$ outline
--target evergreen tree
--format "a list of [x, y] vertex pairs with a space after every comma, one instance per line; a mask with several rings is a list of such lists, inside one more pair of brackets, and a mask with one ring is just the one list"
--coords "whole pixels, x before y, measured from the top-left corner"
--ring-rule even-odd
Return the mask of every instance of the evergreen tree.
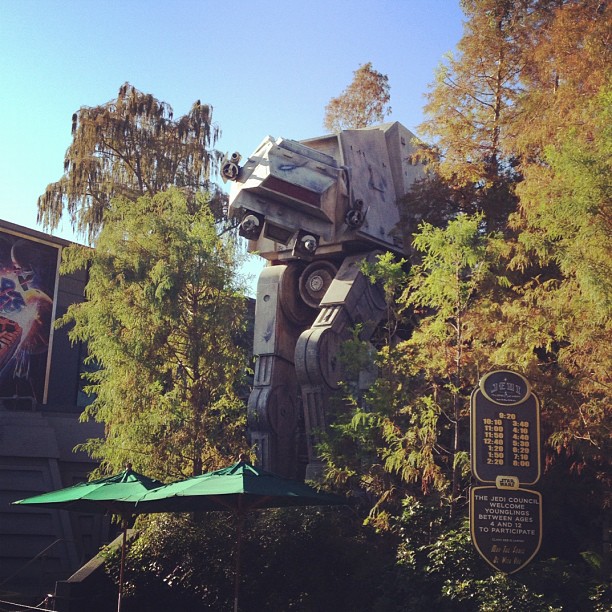
[[[416, 609], [433, 603], [437, 609], [581, 609], [603, 610], [610, 606], [609, 559], [601, 533], [607, 534], [606, 514], [611, 502], [611, 402], [610, 237], [610, 9], [606, 2], [573, 0], [531, 1], [476, 0], [464, 2], [467, 19], [458, 57], [449, 58], [429, 99], [426, 130], [436, 148], [423, 151], [433, 160], [431, 177], [407, 196], [404, 219], [411, 222], [413, 254], [411, 275], [402, 274], [397, 262], [381, 259], [369, 275], [384, 282], [387, 296], [396, 297], [392, 329], [398, 316], [409, 317], [412, 333], [406, 341], [389, 341], [377, 353], [380, 378], [361, 395], [347, 384], [351, 411], [339, 413], [324, 452], [329, 459], [329, 477], [355, 491], [373, 507], [369, 523], [399, 535], [398, 575], [419, 585], [418, 589], [406, 588], [406, 602]], [[525, 373], [541, 397], [545, 463], [540, 486], [545, 498], [544, 541], [539, 558], [515, 580], [494, 575], [473, 553], [461, 514], [461, 476], [468, 476], [465, 420], [469, 393], [485, 372], [502, 367]], [[453, 244], [467, 255], [486, 245], [482, 264], [453, 267]], [[459, 222], [474, 220], [459, 213], [483, 211], [487, 220], [463, 235]], [[345, 349], [356, 364], [368, 350], [356, 338]], [[491, 227], [503, 230], [504, 239], [484, 235]], [[447, 508], [454, 503], [454, 518], [449, 522]], [[433, 221], [415, 231], [416, 221]]]
[[522, 166], [539, 162], [545, 147], [554, 143], [561, 131], [581, 123], [581, 112], [609, 81], [612, 52], [609, 42], [609, 35], [611, 24], [611, 11], [609, 3], [598, 0], [537, 0], [532, 3], [527, 27], [522, 39], [521, 52], [521, 81], [522, 93], [512, 129], [512, 148], [521, 157]]
[[[387, 288], [387, 300], [393, 299], [392, 289], [396, 288], [394, 317], [411, 315], [414, 328], [410, 339], [401, 341], [388, 335], [376, 358], [380, 376], [362, 397], [350, 394], [348, 399], [352, 409], [347, 415], [339, 415], [331, 436], [330, 445], [324, 452], [330, 463], [330, 477], [338, 482], [352, 480], [371, 494], [375, 505], [371, 517], [379, 527], [389, 527], [389, 510], [405, 496], [436, 493], [432, 498], [446, 497], [445, 505], [452, 509], [463, 496], [462, 479], [469, 471], [466, 421], [468, 413], [470, 392], [478, 382], [479, 373], [486, 363], [486, 357], [479, 349], [479, 326], [489, 303], [486, 296], [505, 280], [494, 272], [494, 263], [498, 259], [499, 239], [482, 233], [483, 215], [461, 215], [442, 230], [424, 222], [415, 236], [414, 245], [422, 260], [408, 273], [388, 255], [379, 257], [377, 263], [365, 266], [364, 271], [373, 282], [380, 282]], [[363, 362], [360, 356], [368, 348], [356, 339], [345, 348], [345, 360], [358, 364]]]
[[38, 220], [47, 229], [56, 229], [64, 212], [68, 213], [72, 226], [92, 243], [101, 227], [104, 215], [113, 197], [120, 196], [133, 201], [145, 194], [152, 196], [172, 186], [181, 188], [191, 203], [197, 192], [206, 191], [215, 195], [210, 203], [218, 220], [223, 216], [223, 199], [210, 180], [211, 171], [215, 170], [219, 157], [218, 153], [210, 148], [217, 140], [219, 130], [212, 122], [212, 107], [196, 101], [188, 114], [175, 120], [171, 106], [135, 89], [129, 82], [119, 88], [117, 99], [96, 107], [83, 107], [72, 115], [72, 142], [65, 155], [63, 176], [56, 182], [49, 184], [38, 200]]
[[544, 147], [541, 163], [529, 165], [525, 170], [525, 182], [520, 186], [521, 214], [514, 219], [521, 231], [513, 265], [529, 272], [539, 271], [539, 275], [522, 287], [520, 302], [505, 307], [509, 323], [524, 330], [521, 336], [510, 338], [503, 349], [508, 355], [521, 349], [519, 342], [531, 347], [539, 354], [549, 396], [551, 442], [557, 451], [569, 454], [583, 469], [586, 462], [599, 473], [607, 489], [612, 480], [610, 432], [612, 428], [612, 352], [609, 347], [612, 334], [612, 229], [609, 198], [611, 170], [610, 89], [599, 95], [582, 115], [583, 125], [566, 129], [555, 145]]
[[[483, 232], [484, 214], [471, 217], [460, 215], [443, 230], [424, 223], [414, 239], [414, 247], [422, 256], [422, 261], [412, 269], [410, 282], [402, 298], [408, 304], [427, 313], [406, 343], [420, 365], [419, 377], [423, 377], [435, 392], [429, 396], [439, 407], [440, 413], [450, 425], [451, 434], [444, 445], [449, 461], [452, 485], [452, 502], [461, 496], [461, 472], [465, 465], [468, 449], [465, 445], [465, 420], [469, 413], [468, 395], [478, 381], [479, 365], [474, 349], [478, 344], [479, 324], [479, 310], [477, 299], [482, 305], [487, 284], [493, 280], [492, 264], [497, 257], [498, 244], [494, 236], [487, 237]], [[504, 276], [497, 276], [497, 284], [508, 284]]]
[[[440, 71], [426, 109], [430, 117], [423, 125], [424, 133], [434, 139], [439, 153], [433, 166], [436, 173], [407, 197], [405, 216], [416, 213], [441, 225], [460, 211], [484, 210], [489, 225], [504, 230], [508, 240], [510, 277], [516, 289], [491, 310], [491, 318], [499, 320], [498, 332], [490, 325], [490, 357], [494, 362], [519, 367], [536, 379], [557, 407], [546, 424], [555, 448], [581, 448], [580, 456], [596, 458], [598, 466], [609, 434], [609, 373], [610, 229], [608, 208], [610, 143], [607, 131], [611, 56], [609, 37], [611, 22], [609, 5], [597, 1], [551, 0], [512, 2], [501, 0], [466, 0], [463, 4], [467, 19], [457, 58], [451, 55]], [[569, 392], [577, 394], [571, 406], [566, 402]], [[535, 355], [541, 367], [533, 369]]]
[[83, 415], [105, 423], [105, 439], [88, 441], [83, 447], [100, 462], [102, 471], [120, 468], [128, 459], [136, 468], [165, 480], [197, 474], [227, 463], [243, 447], [244, 409], [235, 392], [245, 358], [237, 342], [243, 326], [244, 300], [237, 285], [235, 253], [231, 242], [221, 240], [216, 234], [214, 220], [201, 196], [194, 212], [181, 192], [175, 189], [133, 201], [115, 197], [103, 218], [104, 223], [95, 250], [76, 244], [66, 249], [62, 266], [64, 272], [89, 267], [86, 302], [71, 305], [60, 324], [74, 324], [69, 333], [71, 340], [87, 342], [90, 363], [98, 366], [88, 376], [95, 399]]

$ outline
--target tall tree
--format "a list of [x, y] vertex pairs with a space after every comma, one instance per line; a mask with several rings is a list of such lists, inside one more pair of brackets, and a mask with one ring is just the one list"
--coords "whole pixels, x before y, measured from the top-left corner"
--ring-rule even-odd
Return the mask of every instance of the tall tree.
[[[551, 415], [554, 446], [573, 456], [577, 464], [590, 463], [609, 486], [612, 481], [612, 446], [609, 441], [612, 428], [612, 353], [609, 348], [612, 330], [612, 205], [610, 201], [612, 145], [611, 115], [612, 89], [609, 85], [580, 114], [580, 122], [565, 130], [560, 128], [553, 144], [545, 146], [538, 163], [532, 163], [524, 168], [525, 180], [520, 186], [521, 208], [514, 220], [520, 231], [513, 265], [529, 272], [539, 271], [539, 276], [523, 286], [521, 301], [523, 309], [508, 309], [512, 317], [530, 332], [525, 337], [541, 355], [543, 364], [555, 377], [550, 383], [556, 409]], [[505, 349], [516, 348], [516, 341], [510, 341]]]
[[[481, 349], [486, 362], [516, 368], [528, 374], [545, 400], [542, 423], [546, 438], [547, 473], [542, 486], [546, 487], [557, 478], [569, 486], [577, 473], [587, 486], [592, 529], [577, 536], [574, 547], [565, 551], [601, 552], [602, 508], [609, 507], [611, 478], [610, 429], [610, 272], [611, 249], [609, 216], [610, 146], [609, 134], [610, 48], [610, 5], [596, 1], [562, 0], [519, 2], [480, 0], [466, 3], [466, 35], [459, 46], [461, 63], [448, 63], [443, 82], [436, 85], [427, 110], [435, 113], [426, 126], [438, 141], [441, 156], [436, 167], [449, 196], [448, 217], [474, 206], [499, 219], [502, 229], [515, 202], [518, 211], [511, 216], [508, 246], [510, 275], [515, 285], [509, 296], [491, 303], [482, 333]], [[496, 113], [496, 94], [482, 105], [486, 83], [495, 84], [504, 59], [509, 61], [507, 97], [501, 97], [501, 116]], [[497, 33], [488, 47], [492, 61], [471, 62], [465, 44], [480, 40], [488, 31]], [[512, 199], [497, 201], [487, 197], [491, 190], [503, 185]], [[483, 142], [480, 117], [489, 121]], [[568, 518], [567, 541], [576, 529]], [[506, 22], [493, 16], [514, 17]]]
[[459, 211], [471, 214], [481, 211], [485, 212], [489, 229], [504, 229], [508, 215], [517, 206], [512, 187], [518, 178], [515, 166], [516, 160], [507, 143], [517, 110], [517, 102], [520, 92], [521, 43], [528, 14], [528, 0], [462, 0], [462, 6], [467, 18], [464, 25], [464, 34], [457, 46], [457, 54], [449, 54], [438, 70], [424, 110], [428, 118], [419, 126], [419, 131], [430, 144], [422, 148], [437, 176], [412, 197], [424, 200], [430, 208], [441, 208], [446, 214], [446, 221]]
[[[484, 324], [475, 298], [482, 304], [486, 285], [493, 280], [492, 265], [498, 254], [499, 246], [494, 236], [487, 236], [482, 232], [484, 217], [481, 213], [472, 217], [461, 215], [451, 221], [444, 230], [424, 223], [414, 238], [414, 246], [422, 256], [422, 261], [412, 269], [410, 282], [402, 299], [409, 305], [428, 312], [405, 345], [415, 353], [416, 361], [421, 364], [421, 371], [415, 374], [423, 376], [434, 391], [429, 398], [438, 406], [441, 416], [450, 424], [451, 434], [442, 447], [449, 456], [452, 509], [461, 495], [461, 475], [465, 470], [467, 453], [465, 419], [469, 413], [468, 394], [478, 381], [479, 363], [474, 349], [478, 344], [479, 327]], [[496, 282], [507, 284], [505, 277], [499, 275]]]
[[330, 100], [325, 110], [324, 127], [331, 132], [336, 132], [345, 129], [354, 129], [363, 128], [383, 121], [385, 117], [391, 113], [388, 77], [375, 70], [370, 61], [354, 71], [354, 79], [341, 95]]
[[[352, 412], [338, 420], [331, 437], [332, 442], [339, 436], [340, 443], [325, 450], [330, 461], [332, 477], [342, 479], [350, 472], [359, 473], [357, 466], [371, 464], [357, 481], [374, 496], [377, 503], [372, 516], [380, 527], [388, 521], [387, 503], [407, 495], [417, 495], [417, 491], [445, 496], [452, 512], [462, 496], [462, 479], [468, 470], [465, 418], [468, 414], [469, 394], [478, 381], [478, 373], [487, 362], [487, 356], [479, 350], [481, 329], [489, 303], [487, 297], [504, 279], [494, 272], [494, 265], [499, 256], [499, 239], [482, 233], [483, 216], [460, 216], [443, 229], [424, 223], [414, 237], [414, 245], [422, 260], [408, 273], [388, 255], [380, 256], [375, 264], [368, 265], [363, 269], [372, 281], [381, 282], [388, 290], [404, 287], [396, 296], [395, 316], [411, 315], [414, 328], [410, 338], [399, 342], [395, 339], [384, 343], [376, 357], [380, 376], [361, 398], [349, 395]], [[367, 348], [355, 340], [346, 349], [350, 361], [360, 363], [359, 350]], [[356, 459], [351, 457], [347, 449], [353, 449]], [[364, 453], [370, 456], [365, 462]]]
[[[521, 114], [514, 127], [516, 150], [522, 157], [521, 170], [524, 180], [517, 188], [521, 206], [511, 220], [516, 231], [520, 232], [511, 264], [531, 279], [521, 288], [523, 310], [506, 308], [528, 333], [524, 337], [539, 353], [545, 370], [551, 377], [550, 388], [555, 410], [550, 413], [552, 441], [559, 452], [572, 458], [571, 463], [594, 470], [608, 489], [612, 479], [610, 435], [612, 416], [610, 335], [612, 331], [612, 212], [610, 202], [611, 151], [610, 108], [612, 86], [610, 33], [612, 29], [612, 10], [607, 2], [564, 0], [538, 3], [540, 28], [535, 31], [525, 52], [523, 79], [525, 90], [520, 102]], [[517, 343], [507, 342], [508, 350]]]
[[[513, 302], [498, 305], [507, 317], [505, 325], [524, 331], [506, 339], [496, 352], [499, 361], [526, 365], [535, 353], [543, 360], [543, 368], [559, 368], [557, 380], [549, 379], [545, 384], [561, 404], [556, 414], [566, 416], [555, 423], [567, 441], [580, 435], [586, 453], [586, 439], [593, 438], [592, 453], [600, 454], [601, 436], [606, 437], [608, 415], [602, 407], [608, 399], [606, 339], [609, 335], [610, 271], [610, 238], [608, 194], [610, 143], [604, 126], [612, 56], [610, 44], [611, 9], [606, 2], [572, 0], [466, 0], [462, 3], [467, 19], [457, 58], [452, 55], [441, 69], [425, 110], [430, 115], [421, 128], [438, 145], [437, 175], [409, 196], [408, 207], [418, 204], [437, 208], [432, 216], [451, 218], [459, 211], [484, 210], [500, 229], [507, 229], [508, 214], [516, 207], [509, 228], [516, 239], [510, 264], [517, 287]], [[573, 407], [567, 406], [568, 387], [561, 380], [569, 381], [577, 394]]]
[[144, 196], [135, 201], [115, 197], [106, 213], [95, 251], [76, 244], [65, 250], [63, 272], [90, 267], [85, 302], [72, 305], [59, 323], [72, 325], [70, 339], [88, 343], [89, 361], [97, 366], [88, 376], [95, 399], [83, 415], [105, 423], [106, 437], [83, 445], [106, 468], [117, 469], [128, 460], [137, 468], [165, 479], [176, 479], [218, 467], [243, 448], [243, 407], [235, 391], [245, 361], [238, 341], [243, 325], [244, 299], [237, 285], [235, 253], [231, 243], [217, 236], [213, 217], [202, 200], [193, 210], [182, 192], [174, 189], [152, 196]]
[[38, 220], [47, 230], [56, 228], [64, 212], [69, 214], [73, 228], [93, 242], [103, 223], [104, 212], [109, 208], [112, 198], [119, 195], [132, 201], [145, 194], [153, 195], [171, 186], [181, 187], [190, 202], [194, 202], [195, 194], [201, 191], [208, 191], [216, 196], [211, 202], [216, 217], [220, 219], [223, 213], [222, 198], [210, 181], [211, 171], [215, 170], [219, 157], [218, 152], [212, 149], [219, 135], [219, 128], [212, 123], [212, 107], [197, 100], [188, 114], [175, 120], [171, 106], [125, 83], [119, 90], [117, 99], [99, 106], [81, 108], [72, 115], [72, 143], [65, 154], [63, 175], [57, 182], [49, 184], [38, 200]]
[[[390, 295], [404, 293], [395, 312], [411, 313], [412, 335], [405, 341], [387, 344], [377, 353], [380, 377], [358, 398], [347, 385], [352, 411], [338, 415], [324, 453], [330, 460], [329, 475], [339, 484], [347, 482], [374, 506], [369, 521], [398, 535], [398, 582], [419, 584], [401, 603], [419, 609], [434, 602], [441, 609], [608, 609], [611, 599], [606, 547], [612, 490], [610, 305], [612, 252], [610, 218], [610, 7], [599, 0], [470, 0], [463, 3], [467, 19], [459, 54], [446, 62], [429, 100], [427, 127], [436, 147], [433, 179], [408, 196], [405, 218], [435, 220], [437, 228], [424, 223], [413, 237], [413, 271], [409, 277], [397, 275], [392, 262], [380, 259], [377, 273]], [[518, 581], [493, 573], [473, 554], [457, 484], [467, 485], [465, 418], [469, 393], [485, 371], [506, 367], [525, 373], [541, 397], [545, 464], [539, 485], [545, 497], [544, 538], [540, 555]], [[492, 219], [503, 232], [504, 241], [484, 237]], [[486, 243], [486, 256], [474, 266], [456, 254], [475, 255]], [[458, 213], [484, 210], [487, 224], [468, 225], [475, 219]], [[511, 285], [496, 285], [494, 270], [501, 268]], [[490, 269], [492, 250], [504, 258]], [[366, 350], [355, 339], [346, 351]], [[449, 522], [448, 503], [455, 501], [454, 520]]]
[[526, 15], [526, 1], [504, 0], [462, 0], [462, 6], [467, 18], [464, 27], [464, 34], [457, 46], [458, 55], [448, 54], [445, 62], [439, 67], [433, 88], [428, 95], [425, 110], [428, 117], [419, 129], [427, 139], [438, 146], [441, 156], [438, 169], [441, 175], [459, 184], [479, 183], [486, 187], [497, 182], [503, 173], [510, 170], [504, 151], [507, 128], [516, 111], [515, 103], [519, 94], [520, 58], [520, 40]]
[[612, 11], [609, 3], [598, 0], [538, 0], [533, 6], [529, 19], [529, 27], [523, 37], [521, 79], [523, 93], [511, 132], [514, 150], [522, 157], [523, 164], [538, 163], [545, 146], [550, 145], [561, 135], [560, 131], [580, 123], [582, 111], [608, 82], [612, 60], [612, 48], [610, 44], [610, 30], [612, 26]]

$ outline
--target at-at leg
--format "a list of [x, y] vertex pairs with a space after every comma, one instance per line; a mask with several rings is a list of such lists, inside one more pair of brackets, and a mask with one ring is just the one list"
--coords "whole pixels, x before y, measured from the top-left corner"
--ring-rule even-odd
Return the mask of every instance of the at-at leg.
[[300, 333], [313, 319], [316, 313], [299, 299], [297, 279], [302, 268], [299, 264], [293, 263], [288, 265], [278, 265], [264, 268], [258, 280], [253, 351], [255, 356], [254, 385], [248, 401], [248, 426], [251, 442], [256, 448], [259, 463], [263, 468], [284, 476], [296, 478], [299, 474], [298, 458], [300, 413], [298, 387], [294, 363], [295, 345]]
[[350, 338], [353, 328], [358, 324], [362, 324], [361, 339], [368, 340], [385, 313], [386, 307], [382, 290], [377, 286], [372, 285], [359, 269], [363, 261], [374, 257], [376, 252], [346, 258], [321, 301], [319, 314], [312, 326], [301, 334], [297, 342], [295, 352], [295, 363], [297, 378], [301, 388], [308, 452], [307, 479], [317, 480], [321, 476], [322, 465], [315, 450], [326, 424], [326, 409], [330, 395], [339, 388], [343, 374], [338, 355], [340, 343]]

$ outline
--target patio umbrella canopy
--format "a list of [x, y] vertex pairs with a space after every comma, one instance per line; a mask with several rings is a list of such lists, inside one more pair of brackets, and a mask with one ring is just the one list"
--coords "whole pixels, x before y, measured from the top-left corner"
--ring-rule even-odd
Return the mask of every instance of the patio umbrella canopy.
[[81, 483], [62, 489], [45, 493], [13, 502], [13, 504], [34, 506], [88, 513], [106, 513], [119, 515], [122, 520], [122, 542], [119, 587], [117, 610], [121, 611], [121, 601], [123, 589], [127, 530], [127, 518], [135, 512], [135, 502], [129, 499], [137, 499], [150, 490], [161, 487], [163, 483], [133, 471], [128, 463], [125, 470], [119, 474], [87, 482]]
[[320, 492], [307, 484], [284, 478], [257, 468], [250, 464], [241, 456], [240, 462], [228, 467], [167, 485], [143, 495], [137, 500], [136, 509], [138, 513], [167, 512], [221, 511], [244, 512], [257, 509], [317, 505], [337, 505], [347, 503], [345, 499], [334, 495]]
[[241, 455], [240, 460], [232, 466], [170, 484], [145, 494], [136, 502], [136, 510], [140, 513], [165, 512], [189, 512], [228, 511], [233, 513], [237, 521], [237, 532], [234, 587], [234, 612], [238, 612], [238, 606], [240, 583], [240, 560], [243, 522], [246, 513], [253, 510], [298, 506], [339, 505], [348, 503], [344, 498], [321, 492], [306, 484], [281, 477], [259, 469], [248, 463], [245, 456]]
[[125, 470], [119, 474], [87, 482], [83, 482], [63, 489], [56, 490], [13, 502], [13, 504], [20, 505], [42, 506], [54, 509], [62, 509], [87, 513], [110, 513], [120, 515], [134, 513], [135, 503], [124, 499], [138, 498], [148, 491], [163, 486], [163, 483], [132, 471], [131, 467], [127, 466]]

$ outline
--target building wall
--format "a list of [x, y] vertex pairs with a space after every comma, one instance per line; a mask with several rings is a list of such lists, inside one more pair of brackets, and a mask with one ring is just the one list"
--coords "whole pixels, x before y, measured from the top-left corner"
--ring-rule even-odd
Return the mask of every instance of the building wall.
[[[56, 269], [62, 251], [70, 242], [0, 220], [0, 323], [7, 323], [11, 330], [3, 337], [0, 330], [0, 599], [15, 601], [36, 598], [54, 590], [55, 582], [66, 578], [96, 553], [99, 547], [109, 536], [109, 522], [105, 517], [11, 505], [12, 501], [71, 485], [85, 480], [95, 465], [85, 453], [73, 451], [74, 447], [87, 439], [104, 435], [100, 424], [78, 422], [83, 405], [83, 395], [79, 393], [82, 346], [71, 346], [66, 329], [53, 329], [52, 321], [65, 313], [69, 305], [82, 300], [87, 277], [85, 270], [69, 276], [59, 276]], [[17, 323], [17, 333], [21, 332], [21, 340], [8, 360], [2, 345], [15, 340], [15, 326], [10, 321]]]

